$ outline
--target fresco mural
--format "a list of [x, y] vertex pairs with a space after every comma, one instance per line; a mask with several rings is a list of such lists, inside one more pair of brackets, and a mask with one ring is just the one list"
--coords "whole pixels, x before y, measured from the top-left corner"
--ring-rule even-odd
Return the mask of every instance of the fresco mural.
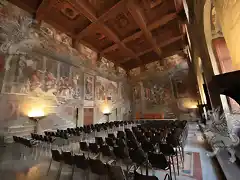
[[133, 99], [136, 104], [140, 102], [141, 98], [141, 87], [140, 83], [138, 83], [134, 86], [133, 87]]
[[117, 83], [101, 77], [100, 76], [96, 76], [96, 84], [95, 82], [96, 88], [96, 100], [100, 101], [104, 101], [106, 98], [112, 101], [113, 103], [116, 102], [118, 95]]
[[155, 61], [157, 62], [154, 62], [146, 64], [146, 71], [149, 71], [160, 72], [164, 71], [164, 66], [161, 66], [159, 62], [160, 61]]
[[141, 67], [136, 67], [138, 68], [131, 69], [129, 73], [130, 76], [135, 76], [139, 75], [141, 71], [140, 68]]
[[3, 83], [2, 93], [9, 94], [17, 94], [26, 95], [34, 97], [51, 97], [56, 100], [57, 104], [64, 102], [70, 99], [81, 99], [80, 90], [80, 85], [78, 81], [80, 77], [79, 73], [76, 73], [76, 68], [73, 75], [72, 69], [74, 68], [69, 65], [55, 61], [49, 58], [35, 54], [30, 54], [23, 56], [18, 56], [17, 64], [11, 64], [11, 67], [9, 71], [6, 71]]
[[85, 100], [92, 101], [94, 100], [94, 77], [92, 75], [84, 74], [84, 96]]
[[144, 87], [145, 96], [145, 100], [147, 104], [156, 105], [166, 105], [171, 101], [172, 95], [171, 86], [169, 82], [164, 82], [160, 83], [154, 82], [147, 82], [142, 84], [146, 87]]
[[[74, 121], [74, 116], [75, 108], [78, 107], [82, 108], [86, 106], [86, 102], [92, 102], [91, 106], [93, 106], [95, 101], [95, 76], [101, 75], [104, 79], [118, 78], [118, 81], [124, 80], [126, 73], [123, 69], [114, 67], [113, 63], [103, 58], [100, 65], [95, 67], [90, 65], [96, 60], [96, 53], [80, 44], [78, 49], [72, 48], [72, 39], [65, 34], [55, 29], [46, 23], [42, 22], [40, 28], [36, 28], [36, 22], [32, 19], [32, 15], [25, 12], [17, 7], [6, 1], [6, 3], [0, 5], [0, 70], [2, 70], [3, 80], [0, 85], [1, 94], [0, 95], [0, 107], [5, 107], [0, 110], [2, 113], [9, 112], [0, 118], [0, 123], [7, 121], [9, 122], [3, 126], [1, 123], [1, 127], [10, 126], [10, 124], [14, 126], [24, 124], [20, 119], [28, 120], [24, 111], [30, 108], [25, 104], [45, 105], [45, 110], [49, 115], [48, 121], [44, 126], [48, 128], [55, 127], [61, 123], [64, 125], [69, 121]], [[118, 89], [118, 83], [109, 80], [104, 84], [104, 88], [108, 90], [107, 95], [116, 102], [119, 98]], [[126, 107], [126, 111], [129, 111], [129, 102], [127, 99], [123, 102], [117, 104], [117, 108]], [[101, 99], [101, 88], [99, 88], [98, 94], [98, 99]], [[106, 74], [102, 73], [104, 68], [108, 70]], [[128, 97], [124, 93], [123, 97]], [[91, 73], [89, 70], [91, 67]]]
[[122, 78], [123, 76], [124, 78], [124, 70], [119, 73], [112, 62], [103, 57], [102, 59], [101, 57], [101, 60], [97, 62], [97, 65], [98, 69], [102, 72], [100, 73], [106, 74], [110, 76], [114, 76], [120, 74]]

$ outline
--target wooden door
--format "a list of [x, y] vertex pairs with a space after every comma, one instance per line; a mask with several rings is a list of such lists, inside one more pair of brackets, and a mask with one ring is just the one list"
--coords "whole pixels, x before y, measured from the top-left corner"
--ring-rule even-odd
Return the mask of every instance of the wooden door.
[[93, 124], [94, 112], [93, 108], [84, 108], [84, 125], [88, 125]]

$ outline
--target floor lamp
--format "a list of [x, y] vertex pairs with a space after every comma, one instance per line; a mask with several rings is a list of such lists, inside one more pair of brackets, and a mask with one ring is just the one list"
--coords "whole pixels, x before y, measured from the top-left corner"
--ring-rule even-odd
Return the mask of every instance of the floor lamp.
[[110, 117], [111, 113], [104, 113], [104, 114], [107, 118], [107, 122], [111, 121], [110, 120], [109, 115]]
[[32, 109], [28, 114], [28, 118], [33, 121], [34, 121], [35, 125], [34, 133], [38, 133], [39, 125], [39, 120], [40, 120], [46, 117], [44, 114], [44, 111], [41, 109]]

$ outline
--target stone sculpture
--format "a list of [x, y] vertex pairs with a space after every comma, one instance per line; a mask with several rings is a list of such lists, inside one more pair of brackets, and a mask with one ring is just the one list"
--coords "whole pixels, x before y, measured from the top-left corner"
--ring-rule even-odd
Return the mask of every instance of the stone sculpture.
[[233, 128], [228, 126], [227, 120], [225, 118], [226, 115], [223, 113], [221, 113], [220, 108], [217, 108], [210, 111], [208, 111], [208, 116], [209, 116], [212, 123], [211, 124], [205, 131], [207, 138], [213, 149], [213, 152], [209, 152], [206, 154], [210, 157], [213, 157], [217, 155], [220, 151], [220, 150], [225, 149], [229, 152], [231, 156], [228, 160], [233, 163], [237, 160], [236, 159], [234, 147], [238, 145], [239, 143], [239, 137], [233, 132]]

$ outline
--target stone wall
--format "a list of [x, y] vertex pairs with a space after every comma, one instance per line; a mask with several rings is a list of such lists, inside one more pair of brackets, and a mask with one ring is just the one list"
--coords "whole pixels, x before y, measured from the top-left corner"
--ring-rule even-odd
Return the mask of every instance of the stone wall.
[[0, 122], [1, 132], [7, 134], [10, 130], [18, 132], [23, 132], [22, 127], [29, 127], [25, 134], [31, 132], [32, 123], [28, 120], [27, 115], [30, 110], [34, 108], [42, 108], [47, 116], [40, 122], [42, 129], [64, 128], [67, 126], [75, 126], [76, 120], [75, 121], [76, 108], [79, 108], [79, 114], [78, 125], [83, 125], [83, 109], [86, 107], [94, 109], [93, 118], [94, 123], [105, 121], [102, 112], [102, 107], [104, 103], [110, 104], [111, 110], [115, 112], [110, 118], [112, 120], [121, 120], [127, 117], [130, 110], [129, 94], [130, 90], [126, 77], [126, 73], [123, 69], [116, 67], [109, 61], [103, 58], [97, 61], [97, 53], [84, 46], [79, 44], [76, 49], [72, 48], [72, 42], [71, 38], [55, 29], [46, 23], [41, 23], [40, 28], [36, 21], [35, 23], [31, 16], [10, 3], [7, 3], [0, 7], [0, 45], [1, 49], [0, 64], [0, 86], [1, 90], [0, 99], [0, 109], [1, 113]]

